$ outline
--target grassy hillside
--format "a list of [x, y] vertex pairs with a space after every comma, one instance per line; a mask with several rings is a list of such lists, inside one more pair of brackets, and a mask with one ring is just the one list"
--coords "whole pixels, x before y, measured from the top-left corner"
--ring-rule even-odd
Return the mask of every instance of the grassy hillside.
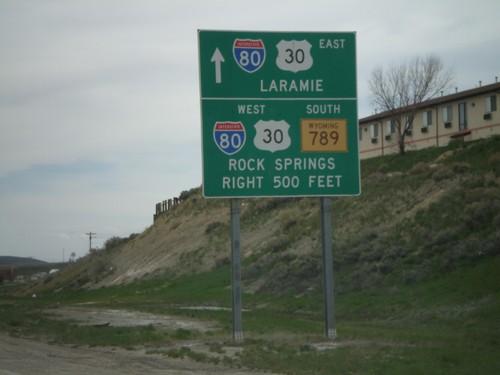
[[[362, 196], [336, 198], [333, 202], [333, 225], [334, 267], [336, 274], [336, 290], [338, 294], [391, 283], [413, 283], [451, 271], [462, 265], [498, 255], [500, 241], [500, 137], [473, 143], [458, 143], [449, 147], [408, 153], [403, 157], [393, 155], [362, 161]], [[188, 198], [180, 205], [166, 213], [142, 234], [118, 241], [112, 241], [109, 249], [88, 256], [62, 273], [50, 287], [98, 287], [130, 283], [136, 280], [158, 276], [172, 277], [208, 271], [229, 263], [230, 250], [229, 235], [229, 202], [225, 200], [205, 200], [201, 196], [198, 188], [184, 194]], [[280, 295], [288, 292], [298, 294], [316, 293], [321, 283], [321, 254], [319, 224], [319, 198], [255, 199], [242, 201], [241, 238], [243, 257], [243, 280], [246, 290], [252, 292], [270, 292]]]
[[[209, 352], [226, 353], [239, 349], [238, 356], [224, 356], [224, 363], [233, 366], [247, 366], [289, 374], [477, 374], [495, 374], [500, 372], [500, 363], [497, 358], [500, 335], [500, 282], [500, 136], [483, 141], [409, 153], [403, 157], [393, 155], [362, 161], [362, 196], [338, 198], [333, 203], [333, 230], [336, 315], [338, 338], [333, 345], [323, 341], [323, 311], [321, 289], [322, 265], [319, 226], [319, 199], [277, 199], [243, 200], [241, 223], [242, 265], [245, 343], [240, 347], [230, 342], [231, 315], [225, 310], [185, 310], [184, 306], [209, 306], [230, 307], [229, 226], [229, 206], [227, 201], [202, 199], [198, 188], [189, 192], [184, 202], [164, 215], [143, 233], [110, 243], [110, 248], [88, 256], [36, 287], [44, 296], [37, 301], [0, 296], [6, 303], [0, 304], [0, 330], [56, 335], [63, 342], [98, 345], [115, 345], [118, 336], [123, 342], [170, 348], [166, 355], [186, 357], [202, 361], [214, 360], [211, 354], [197, 353], [191, 341], [203, 342]], [[152, 328], [148, 331], [111, 329], [104, 335], [95, 329], [57, 324], [62, 333], [54, 333], [53, 325], [36, 314], [36, 325], [23, 321], [19, 304], [41, 307], [90, 302], [94, 305], [182, 315], [217, 322], [219, 328], [215, 333], [175, 332], [165, 336]], [[1, 316], [10, 309], [18, 311], [15, 322]]]

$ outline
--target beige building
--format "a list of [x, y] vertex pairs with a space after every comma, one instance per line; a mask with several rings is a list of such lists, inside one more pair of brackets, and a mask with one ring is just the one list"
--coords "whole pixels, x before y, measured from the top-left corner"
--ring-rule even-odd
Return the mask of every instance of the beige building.
[[[405, 150], [410, 151], [435, 146], [446, 146], [452, 139], [462, 139], [466, 141], [489, 137], [493, 135], [500, 135], [500, 115], [497, 109], [497, 97], [500, 93], [500, 83], [495, 83], [429, 100], [420, 104], [409, 133], [405, 138]], [[398, 153], [398, 133], [388, 112], [382, 112], [359, 120], [359, 150], [361, 159], [394, 153]]]

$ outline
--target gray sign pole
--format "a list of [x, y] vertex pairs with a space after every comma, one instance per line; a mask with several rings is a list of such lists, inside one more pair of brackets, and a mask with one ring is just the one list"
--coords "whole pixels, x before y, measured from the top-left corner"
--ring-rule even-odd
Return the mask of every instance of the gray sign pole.
[[330, 197], [321, 197], [321, 222], [322, 238], [323, 260], [324, 304], [325, 302], [325, 336], [330, 339], [336, 339], [336, 331], [334, 311], [334, 292], [333, 269], [332, 244], [332, 203]]
[[234, 199], [230, 199], [231, 205], [231, 233], [232, 275], [232, 308], [233, 340], [236, 342], [243, 342], [242, 319], [242, 309], [241, 286], [241, 266], [240, 243], [240, 204], [239, 199], [232, 198]]

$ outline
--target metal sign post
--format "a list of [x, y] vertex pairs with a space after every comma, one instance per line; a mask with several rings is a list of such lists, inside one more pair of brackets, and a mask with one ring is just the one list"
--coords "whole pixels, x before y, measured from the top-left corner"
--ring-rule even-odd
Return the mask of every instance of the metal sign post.
[[327, 338], [334, 339], [336, 338], [336, 329], [334, 311], [334, 295], [333, 272], [332, 241], [332, 221], [331, 217], [332, 211], [331, 197], [321, 197], [321, 225], [322, 239], [323, 261], [323, 278], [325, 327], [325, 335]]
[[231, 209], [231, 249], [232, 255], [231, 259], [232, 269], [232, 304], [233, 338], [235, 342], [243, 342], [242, 317], [241, 279], [241, 266], [240, 243], [240, 206], [239, 199], [230, 199]]

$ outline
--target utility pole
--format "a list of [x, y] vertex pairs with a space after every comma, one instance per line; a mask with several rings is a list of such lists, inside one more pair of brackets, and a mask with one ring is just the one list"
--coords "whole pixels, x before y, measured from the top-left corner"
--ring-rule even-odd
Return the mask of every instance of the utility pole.
[[85, 234], [89, 236], [89, 252], [91, 251], [92, 247], [92, 236], [95, 235], [96, 235], [96, 233], [90, 232], [89, 232]]

